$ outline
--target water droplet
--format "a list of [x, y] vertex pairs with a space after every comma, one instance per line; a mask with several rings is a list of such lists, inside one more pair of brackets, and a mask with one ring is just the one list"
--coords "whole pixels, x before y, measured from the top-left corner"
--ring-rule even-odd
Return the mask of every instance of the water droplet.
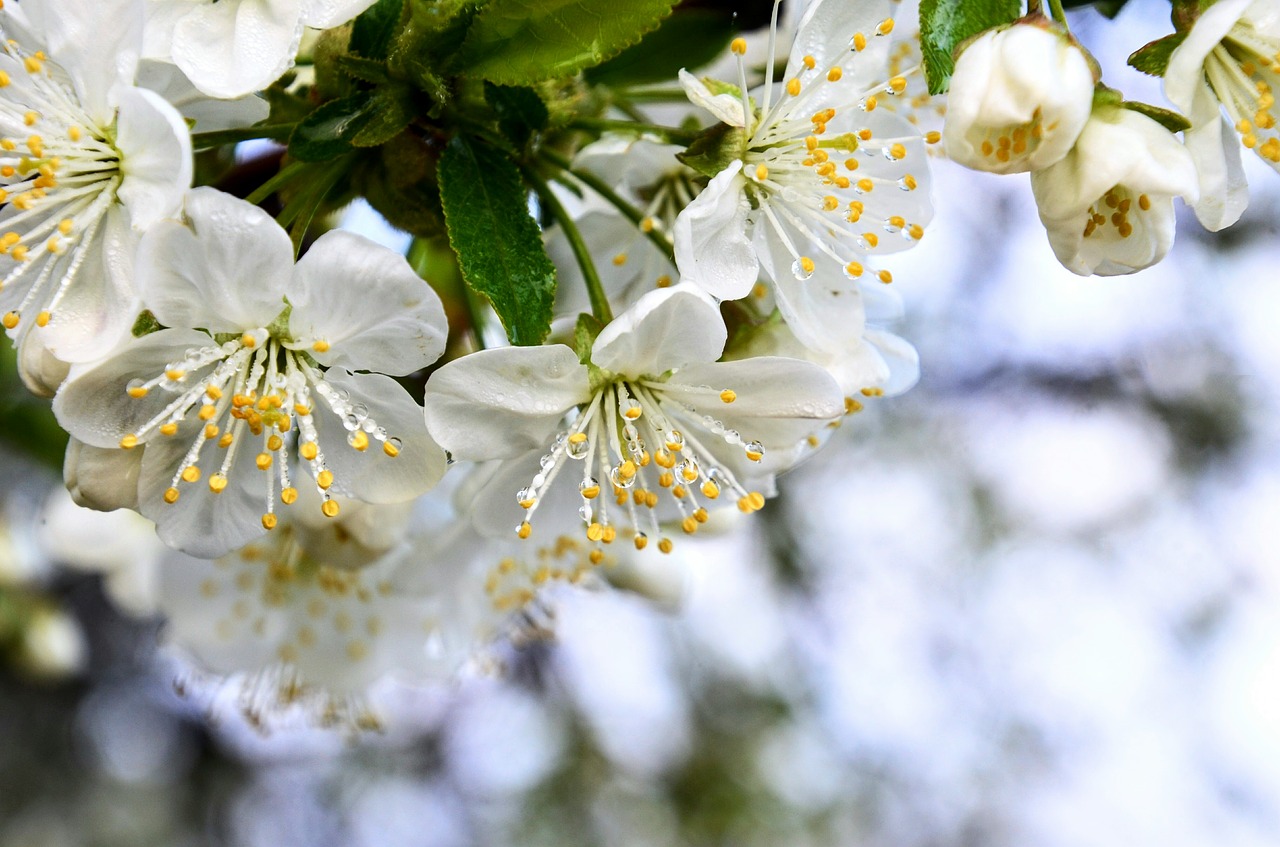
[[763, 457], [765, 451], [763, 445], [758, 441], [752, 441], [743, 446], [748, 458], [754, 461], [760, 461]]
[[540, 466], [543, 471], [550, 470], [555, 464], [555, 458], [550, 454], [544, 454], [540, 459]]
[[[385, 439], [386, 444], [397, 451], [401, 450], [403, 446], [402, 439], [392, 436]], [[385, 437], [386, 431], [381, 429], [381, 432]]]
[[625, 439], [630, 442], [634, 442], [638, 438], [639, 433], [636, 427], [632, 424], [629, 423], [623, 426], [623, 435]]
[[527, 501], [534, 500], [535, 498], [534, 492], [528, 488], [521, 488], [516, 494], [516, 502], [522, 504]]
[[590, 445], [588, 439], [584, 438], [576, 441], [570, 440], [566, 449], [568, 455], [571, 459], [580, 460], [585, 459], [588, 453]]
[[620, 402], [619, 407], [620, 413], [629, 420], [633, 420], [639, 417], [642, 412], [641, 404], [633, 398], [626, 398]]
[[145, 386], [145, 381], [138, 378], [129, 380], [125, 389], [131, 394]]
[[584, 493], [593, 489], [598, 488], [598, 480], [593, 477], [586, 477], [579, 484], [579, 489], [580, 493]]
[[343, 417], [342, 421], [345, 428], [349, 431], [353, 431], [359, 428], [361, 421], [357, 416], [351, 413], [346, 413]]
[[369, 413], [368, 407], [363, 404], [354, 404], [351, 409], [351, 413], [357, 417], [361, 422], [368, 417]]
[[578, 513], [584, 522], [591, 522], [593, 515], [593, 510], [591, 506], [585, 503], [579, 507]]
[[620, 466], [615, 466], [610, 472], [610, 477], [611, 481], [616, 487], [624, 489], [632, 487], [636, 480], [637, 476], [633, 475], [629, 477], [623, 476]]
[[669, 450], [676, 450], [682, 448], [684, 444], [684, 439], [681, 433], [677, 430], [670, 430], [666, 436], [666, 443]]
[[796, 260], [793, 264], [791, 269], [794, 277], [799, 280], [807, 280], [813, 276], [813, 269], [807, 269], [801, 260]]

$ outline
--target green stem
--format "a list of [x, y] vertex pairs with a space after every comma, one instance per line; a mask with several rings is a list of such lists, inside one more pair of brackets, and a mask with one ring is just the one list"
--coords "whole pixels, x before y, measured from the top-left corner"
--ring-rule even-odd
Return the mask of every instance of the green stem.
[[653, 228], [646, 230], [642, 223], [646, 217], [643, 212], [616, 193], [610, 186], [597, 176], [588, 172], [573, 168], [569, 160], [555, 151], [544, 149], [540, 153], [546, 160], [588, 187], [612, 205], [629, 220], [674, 264], [673, 246], [669, 239]]
[[1038, 14], [1042, 14], [1042, 0], [1028, 0], [1027, 5], [1027, 16], [1034, 16]]
[[1069, 29], [1067, 22], [1066, 15], [1061, 0], [1048, 0], [1052, 18], [1062, 25], [1064, 29]]
[[254, 127], [205, 132], [192, 134], [193, 149], [197, 151], [208, 149], [226, 144], [258, 139], [287, 140], [297, 124], [291, 123], [263, 125]]
[[299, 161], [294, 161], [282, 168], [270, 179], [264, 183], [247, 197], [246, 201], [255, 205], [259, 204], [276, 192], [280, 188], [292, 181], [307, 164]]
[[697, 134], [676, 128], [636, 121], [581, 117], [569, 122], [568, 127], [584, 130], [599, 134], [605, 131], [614, 130], [636, 133], [651, 133], [660, 136], [669, 142], [687, 145], [693, 143]]
[[541, 202], [545, 205], [564, 232], [581, 270], [587, 289], [593, 315], [603, 324], [608, 324], [614, 318], [596, 267], [589, 250], [577, 226], [553, 193], [544, 179], [533, 168], [523, 168], [526, 177], [534, 187]]
[[[450, 303], [460, 304], [467, 321], [467, 329], [476, 349], [485, 349], [484, 332], [484, 313], [477, 296], [464, 281], [456, 263], [456, 256], [447, 245], [439, 249], [434, 248], [430, 240], [416, 237], [410, 243], [407, 259], [417, 274], [441, 295], [446, 304], [446, 314]], [[442, 267], [436, 264], [445, 260], [448, 264]], [[439, 258], [447, 255], [447, 259]]]
[[672, 102], [687, 101], [687, 94], [681, 89], [641, 89], [639, 90], [628, 90], [625, 95], [628, 101], [633, 102]]

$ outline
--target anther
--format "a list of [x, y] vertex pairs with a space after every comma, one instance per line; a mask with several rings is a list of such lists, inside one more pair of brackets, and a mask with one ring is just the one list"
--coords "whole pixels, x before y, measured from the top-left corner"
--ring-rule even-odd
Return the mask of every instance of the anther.
[[296, 502], [298, 495], [297, 489], [292, 487], [286, 487], [281, 490], [280, 495], [281, 502], [287, 505], [291, 505]]
[[139, 440], [136, 435], [128, 434], [121, 438], [119, 444], [120, 448], [128, 450], [138, 446]]
[[326, 469], [321, 471], [316, 477], [316, 482], [319, 488], [326, 490], [331, 487], [334, 480], [334, 475], [330, 470]]
[[736, 392], [730, 389], [725, 389], [719, 395], [722, 402], [727, 403], [725, 404], [733, 403], [737, 398]]
[[170, 504], [176, 503], [180, 496], [180, 493], [177, 488], [170, 487], [163, 493], [163, 499], [165, 503]]
[[261, 522], [264, 529], [269, 531], [274, 529], [277, 525], [277, 516], [273, 513], [264, 513], [262, 516]]
[[337, 501], [330, 499], [323, 502], [321, 508], [322, 514], [330, 518], [334, 518], [338, 516], [340, 509], [340, 507]]
[[732, 40], [730, 47], [731, 52], [740, 56], [745, 55], [747, 48], [747, 43], [744, 38], [739, 37]]

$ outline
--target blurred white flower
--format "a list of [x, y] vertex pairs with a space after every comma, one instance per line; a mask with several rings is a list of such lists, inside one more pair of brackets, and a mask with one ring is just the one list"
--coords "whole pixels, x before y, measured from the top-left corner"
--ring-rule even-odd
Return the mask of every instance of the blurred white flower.
[[132, 261], [139, 231], [177, 211], [192, 177], [190, 138], [182, 116], [156, 93], [135, 86], [142, 35], [142, 5], [126, 0], [48, 2], [44, 0], [25, 0], [0, 12], [4, 41], [0, 67], [0, 202], [6, 207], [0, 244], [0, 322], [13, 338], [38, 330], [49, 353], [62, 361], [90, 361], [103, 355], [126, 338], [140, 309], [134, 287]]
[[373, 4], [374, 0], [149, 0], [147, 57], [174, 62], [201, 91], [218, 98], [236, 98], [268, 87], [294, 64], [304, 27], [327, 29], [347, 23]]
[[1064, 33], [1048, 24], [1020, 23], [1001, 30], [989, 30], [969, 44], [958, 57], [950, 84], [943, 135], [948, 157], [967, 167], [1002, 174], [1031, 171], [1057, 163], [1068, 153], [1089, 118], [1094, 92], [1094, 76], [1084, 52]]
[[276, 525], [275, 497], [288, 506], [299, 496], [291, 475], [293, 459], [306, 466], [322, 496], [324, 515], [335, 516], [340, 508], [330, 492], [374, 503], [407, 501], [431, 487], [444, 474], [445, 456], [426, 431], [418, 405], [389, 375], [409, 374], [433, 362], [443, 350], [447, 326], [440, 300], [400, 256], [359, 236], [335, 230], [322, 236], [295, 267], [289, 235], [257, 207], [204, 187], [187, 194], [188, 225], [167, 221], [148, 232], [139, 249], [139, 289], [158, 321], [169, 327], [134, 341], [104, 361], [72, 375], [53, 402], [60, 424], [89, 447], [134, 449], [145, 444], [138, 489], [140, 512], [156, 522], [164, 542], [194, 555], [217, 557]]
[[84, 635], [75, 619], [59, 609], [41, 606], [35, 610], [23, 631], [18, 660], [26, 670], [41, 677], [58, 678], [74, 674], [83, 669], [88, 653]]
[[1273, 168], [1280, 169], [1280, 131], [1277, 127], [1274, 90], [1280, 83], [1280, 7], [1272, 0], [1221, 0], [1203, 11], [1178, 47], [1171, 53], [1164, 78], [1166, 95], [1194, 124], [1185, 136], [1200, 176], [1200, 198], [1195, 210], [1204, 227], [1217, 231], [1236, 222], [1248, 204], [1248, 189], [1238, 147], [1233, 135]]
[[[481, 531], [491, 535], [517, 523], [519, 537], [529, 537], [535, 512], [547, 508], [552, 537], [572, 528], [575, 512], [592, 544], [612, 543], [621, 524], [639, 549], [647, 545], [649, 534], [661, 535], [660, 521], [675, 518], [687, 534], [695, 532], [724, 491], [746, 512], [762, 507], [773, 473], [784, 469], [771, 454], [782, 454], [844, 409], [837, 386], [821, 368], [806, 362], [772, 357], [718, 364], [727, 334], [716, 306], [695, 287], [685, 284], [649, 293], [602, 330], [592, 346], [588, 365], [567, 345], [483, 350], [443, 366], [428, 382], [424, 407], [431, 432], [456, 458], [474, 460], [502, 459], [491, 475], [476, 482], [469, 509]], [[658, 548], [669, 551], [672, 541], [662, 536]], [[596, 562], [604, 553], [598, 545], [590, 554]], [[566, 471], [576, 460], [582, 471]]]
[[676, 262], [683, 278], [721, 299], [739, 299], [752, 292], [761, 273], [772, 282], [778, 308], [803, 344], [832, 352], [842, 351], [863, 320], [858, 279], [892, 280], [890, 272], [869, 267], [866, 257], [910, 248], [919, 240], [931, 215], [925, 137], [900, 115], [878, 104], [907, 90], [907, 79], [887, 74], [889, 38], [894, 26], [887, 2], [849, 3], [825, 0], [810, 7], [799, 25], [776, 104], [772, 85], [764, 87], [759, 110], [745, 90], [744, 41], [735, 41], [731, 50], [739, 56], [739, 94], [721, 82], [711, 85], [683, 71], [680, 78], [690, 99], [728, 125], [722, 153], [732, 158], [677, 218], [674, 237]]
[[1100, 106], [1092, 115], [1071, 151], [1060, 162], [1031, 174], [1032, 188], [1054, 252], [1064, 267], [1080, 275], [1114, 275], [1131, 273], [1161, 261], [1173, 243], [1175, 227], [1173, 197], [1180, 196], [1193, 204], [1198, 196], [1198, 181], [1192, 157], [1174, 135], [1152, 119], [1133, 110], [1117, 106]]

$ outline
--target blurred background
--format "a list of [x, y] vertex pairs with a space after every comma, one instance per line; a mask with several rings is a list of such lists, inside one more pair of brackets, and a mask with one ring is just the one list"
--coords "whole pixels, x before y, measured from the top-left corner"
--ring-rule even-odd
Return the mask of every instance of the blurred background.
[[[508, 652], [506, 675], [471, 674], [455, 683], [375, 692], [385, 729], [363, 735], [285, 721], [262, 732], [241, 719], [235, 687], [191, 682], [191, 669], [155, 647], [161, 622], [127, 616], [107, 600], [101, 575], [57, 566], [38, 539], [60, 445], [41, 426], [39, 403], [4, 385], [0, 580], [0, 847], [186, 845], [461, 847], [468, 845], [1002, 847], [1280, 845], [1280, 242], [1276, 241], [1280, 179], [1248, 157], [1253, 201], [1241, 224], [1214, 236], [1185, 214], [1174, 251], [1162, 265], [1131, 277], [1080, 279], [1060, 269], [1039, 226], [1026, 178], [977, 175], [938, 161], [935, 222], [919, 247], [892, 267], [910, 319], [900, 330], [922, 353], [922, 383], [902, 398], [869, 402], [813, 461], [784, 478], [782, 495], [755, 518], [628, 574], [649, 598], [622, 591], [564, 591], [554, 598], [558, 638]], [[1128, 97], [1162, 103], [1156, 83], [1122, 66], [1128, 51], [1168, 31], [1166, 2], [1133, 0], [1113, 25], [1086, 11], [1073, 16], [1077, 33]], [[377, 224], [357, 209], [351, 224], [367, 231]]]

